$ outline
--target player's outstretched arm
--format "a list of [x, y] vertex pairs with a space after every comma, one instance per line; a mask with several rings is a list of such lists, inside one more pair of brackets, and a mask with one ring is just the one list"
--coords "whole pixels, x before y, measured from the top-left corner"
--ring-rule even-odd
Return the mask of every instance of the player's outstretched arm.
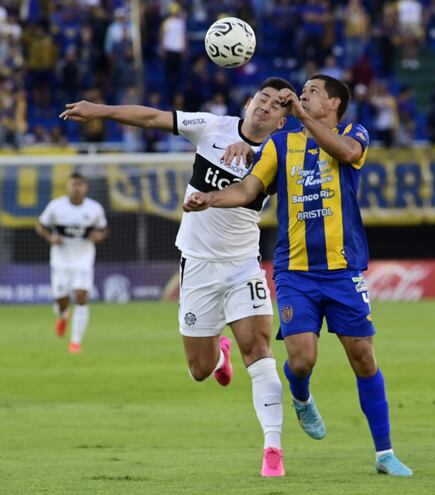
[[184, 212], [202, 211], [210, 207], [221, 208], [229, 208], [243, 206], [254, 200], [260, 193], [264, 191], [264, 185], [256, 176], [249, 175], [240, 182], [232, 185], [222, 190], [205, 193], [199, 192], [191, 194], [183, 205]]
[[169, 111], [164, 111], [151, 107], [136, 105], [120, 105], [116, 106], [100, 104], [96, 104], [88, 101], [83, 100], [79, 102], [65, 104], [66, 110], [61, 113], [59, 117], [65, 120], [70, 120], [81, 123], [98, 118], [113, 120], [119, 123], [129, 125], [146, 128], [157, 128], [165, 131], [172, 132], [173, 128], [173, 113]]

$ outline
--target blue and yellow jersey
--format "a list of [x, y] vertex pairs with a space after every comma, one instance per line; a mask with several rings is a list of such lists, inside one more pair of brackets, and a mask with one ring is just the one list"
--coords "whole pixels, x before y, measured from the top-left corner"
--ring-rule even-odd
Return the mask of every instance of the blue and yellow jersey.
[[276, 133], [265, 142], [257, 153], [251, 173], [262, 181], [266, 190], [275, 189], [277, 193], [278, 238], [275, 250], [274, 267], [276, 273], [286, 270], [316, 271], [321, 270], [354, 269], [365, 270], [368, 263], [368, 252], [367, 243], [357, 199], [359, 175], [366, 158], [369, 137], [365, 128], [358, 124], [338, 125], [334, 132], [351, 137], [360, 143], [364, 151], [360, 160], [355, 163], [341, 163], [319, 147], [314, 139], [306, 137], [302, 128]]

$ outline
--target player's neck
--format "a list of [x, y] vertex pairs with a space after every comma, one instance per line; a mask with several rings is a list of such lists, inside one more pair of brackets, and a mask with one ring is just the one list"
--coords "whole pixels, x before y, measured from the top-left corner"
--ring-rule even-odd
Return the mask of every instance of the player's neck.
[[246, 138], [254, 143], [258, 143], [259, 144], [266, 140], [270, 136], [271, 132], [264, 131], [264, 129], [259, 129], [252, 125], [251, 125], [244, 120], [240, 129], [241, 131], [242, 137]]
[[74, 205], [78, 206], [82, 204], [84, 202], [84, 198], [75, 198], [69, 197], [69, 201]]

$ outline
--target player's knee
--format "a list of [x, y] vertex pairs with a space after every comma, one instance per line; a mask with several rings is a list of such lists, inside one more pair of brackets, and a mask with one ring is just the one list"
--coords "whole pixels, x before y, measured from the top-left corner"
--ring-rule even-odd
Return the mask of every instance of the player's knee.
[[367, 377], [367, 378], [372, 376], [376, 373], [377, 369], [377, 364], [374, 356], [372, 352], [368, 351], [360, 354], [356, 356], [353, 356], [352, 362], [352, 366], [357, 376], [362, 377]]
[[252, 363], [260, 359], [274, 356], [268, 343], [269, 342], [253, 342], [246, 346], [240, 347], [240, 351], [244, 362], [248, 367]]
[[297, 376], [307, 376], [312, 370], [314, 366], [316, 361], [315, 356], [305, 355], [293, 356], [289, 361], [290, 368], [293, 374]]
[[189, 373], [192, 378], [196, 381], [200, 382], [206, 380], [211, 374], [213, 370], [209, 368], [209, 367], [205, 365], [201, 365], [200, 363], [190, 363], [189, 366]]

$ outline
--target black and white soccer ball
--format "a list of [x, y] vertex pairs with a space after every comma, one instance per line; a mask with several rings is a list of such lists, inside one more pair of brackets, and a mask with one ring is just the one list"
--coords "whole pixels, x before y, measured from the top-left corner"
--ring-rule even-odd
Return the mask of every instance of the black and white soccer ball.
[[207, 54], [212, 61], [221, 66], [227, 68], [233, 68], [242, 66], [250, 60], [254, 53], [256, 45], [256, 39], [254, 31], [248, 23], [236, 17], [226, 17], [218, 20], [210, 26], [205, 37], [205, 47]]

